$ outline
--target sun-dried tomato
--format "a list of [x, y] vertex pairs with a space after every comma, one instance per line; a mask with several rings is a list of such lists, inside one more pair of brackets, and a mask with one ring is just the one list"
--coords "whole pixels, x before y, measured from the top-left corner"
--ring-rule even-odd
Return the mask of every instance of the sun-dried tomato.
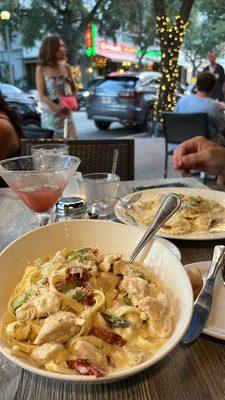
[[116, 344], [120, 346], [121, 347], [125, 345], [126, 344], [126, 340], [122, 338], [123, 337], [115, 333], [108, 329], [99, 327], [92, 327], [90, 331], [89, 330], [89, 334], [98, 337], [104, 341], [111, 344]]
[[74, 286], [81, 286], [86, 282], [87, 282], [90, 277], [89, 271], [83, 270], [82, 276], [79, 272], [77, 274], [73, 268], [69, 267], [66, 271], [67, 275], [65, 279], [59, 280], [61, 281], [56, 282], [55, 286], [57, 290], [62, 291], [66, 291], [70, 289]]
[[107, 355], [106, 358], [107, 358], [107, 362], [110, 367], [115, 368], [115, 366], [116, 366], [112, 356], [111, 355]]
[[97, 248], [93, 248], [91, 249], [94, 255], [98, 255], [99, 253], [99, 249]]
[[75, 369], [82, 375], [95, 375], [96, 377], [100, 377], [104, 375], [104, 371], [99, 368], [93, 364], [89, 363], [89, 361], [81, 359], [77, 359], [79, 360], [67, 360], [66, 362], [69, 368], [71, 369]]

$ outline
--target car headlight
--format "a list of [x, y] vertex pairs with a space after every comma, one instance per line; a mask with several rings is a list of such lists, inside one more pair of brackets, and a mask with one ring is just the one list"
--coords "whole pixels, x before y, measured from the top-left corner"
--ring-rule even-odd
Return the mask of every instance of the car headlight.
[[89, 91], [85, 91], [83, 94], [83, 97], [89, 97], [89, 93], [90, 95]]

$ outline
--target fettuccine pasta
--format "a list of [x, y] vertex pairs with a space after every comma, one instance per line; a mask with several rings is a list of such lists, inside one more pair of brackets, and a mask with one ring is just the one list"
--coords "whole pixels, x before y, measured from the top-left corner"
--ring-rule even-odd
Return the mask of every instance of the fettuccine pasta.
[[131, 367], [144, 362], [152, 356], [171, 334], [173, 329], [173, 315], [168, 297], [152, 274], [138, 263], [129, 264], [117, 254], [102, 255], [97, 248], [86, 247], [85, 248], [59, 251], [54, 256], [36, 260], [33, 265], [28, 266], [21, 281], [17, 286], [9, 301], [6, 315], [3, 323], [1, 336], [15, 354], [27, 358], [40, 368], [59, 373], [101, 376], [117, 370]]

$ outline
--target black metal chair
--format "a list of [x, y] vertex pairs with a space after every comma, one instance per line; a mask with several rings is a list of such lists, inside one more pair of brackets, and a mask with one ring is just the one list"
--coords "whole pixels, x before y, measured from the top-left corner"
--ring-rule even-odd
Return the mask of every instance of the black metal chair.
[[209, 137], [208, 122], [208, 118], [206, 113], [185, 113], [163, 112], [163, 126], [165, 138], [165, 155], [164, 174], [164, 178], [167, 178], [168, 166], [168, 156], [173, 154], [173, 149], [170, 148], [169, 145], [177, 145], [188, 139], [192, 138], [196, 136], [203, 136], [207, 138]]
[[33, 127], [35, 128], [28, 128], [24, 127], [23, 130], [23, 134], [25, 138], [30, 139], [39, 139], [41, 138], [46, 139], [50, 139], [53, 137], [54, 131], [54, 130], [39, 128]]
[[118, 140], [83, 140], [65, 141], [62, 139], [21, 139], [21, 155], [27, 155], [31, 154], [31, 147], [35, 145], [55, 143], [66, 143], [69, 147], [69, 154], [79, 157], [82, 160], [78, 170], [83, 174], [99, 172], [107, 172], [111, 171], [113, 158], [113, 153], [115, 148], [119, 148], [119, 154], [116, 172], [120, 177], [121, 180], [134, 180], [134, 139]]

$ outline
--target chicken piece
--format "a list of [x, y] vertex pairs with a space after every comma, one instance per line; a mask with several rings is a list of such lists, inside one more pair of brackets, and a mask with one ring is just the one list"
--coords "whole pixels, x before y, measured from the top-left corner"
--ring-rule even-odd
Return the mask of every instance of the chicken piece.
[[126, 345], [128, 346], [124, 346], [124, 350], [126, 355], [127, 361], [127, 366], [130, 367], [140, 364], [145, 361], [145, 355], [144, 351], [135, 347]]
[[116, 254], [111, 254], [109, 255], [105, 257], [104, 257], [103, 261], [99, 264], [99, 266], [102, 271], [106, 271], [108, 272], [111, 268], [115, 261], [119, 260], [121, 257], [120, 255]]
[[129, 298], [134, 306], [137, 306], [138, 302], [142, 299], [146, 297], [150, 288], [150, 285], [143, 279], [139, 277], [129, 276], [125, 276], [120, 285], [120, 290], [125, 290], [128, 294]]
[[60, 303], [61, 303], [59, 295], [56, 291], [52, 290], [53, 291], [47, 291], [39, 296], [35, 296], [35, 297], [31, 299], [31, 302], [34, 306], [36, 310], [37, 316], [38, 317], [42, 317], [54, 314], [59, 311], [60, 307]]
[[141, 319], [139, 314], [135, 313], [127, 313], [125, 317], [126, 319], [130, 324], [133, 328], [137, 328], [137, 329], [141, 328], [143, 324], [143, 320]]
[[36, 316], [36, 312], [35, 308], [33, 304], [29, 302], [22, 304], [15, 312], [16, 316], [18, 322], [21, 323], [34, 319]]
[[150, 337], [165, 338], [169, 336], [171, 334], [173, 326], [172, 325], [172, 317], [171, 313], [167, 313], [165, 314], [164, 314], [161, 320], [157, 321], [153, 319], [149, 319], [147, 322], [148, 326], [148, 334]]
[[34, 342], [35, 345], [40, 345], [44, 343], [54, 342], [59, 343], [63, 343], [67, 341], [71, 337], [78, 333], [80, 329], [80, 322], [77, 317], [73, 313], [64, 311], [60, 311], [48, 317], [45, 321], [42, 327], [39, 332], [39, 333]]
[[167, 295], [163, 293], [159, 293], [157, 297], [154, 297], [148, 296], [138, 302], [138, 307], [142, 312], [141, 316], [144, 320], [148, 318], [150, 319], [154, 319], [155, 321], [159, 321], [162, 317], [164, 313], [168, 312], [170, 307], [169, 301]]
[[120, 281], [120, 278], [116, 275], [113, 273], [104, 271], [103, 273], [102, 271], [97, 279], [99, 285], [103, 290], [105, 293], [109, 291], [109, 290], [117, 287]]
[[33, 350], [31, 354], [31, 358], [40, 366], [43, 366], [48, 362], [54, 359], [59, 353], [60, 352], [64, 350], [64, 348], [62, 344], [60, 343], [45, 343], [42, 345], [37, 347]]
[[170, 304], [167, 295], [163, 293], [159, 293], [159, 295], [155, 298], [149, 296], [142, 300], [138, 301], [138, 308], [142, 311], [141, 318], [144, 319], [148, 319], [147, 323], [148, 325], [148, 336], [153, 337], [164, 338], [169, 336], [172, 330], [172, 315], [170, 311]]
[[129, 269], [130, 269], [129, 265], [126, 261], [122, 260], [119, 260], [114, 263], [113, 270], [115, 274], [126, 275]]
[[107, 369], [107, 359], [104, 353], [94, 345], [84, 340], [80, 339], [75, 342], [75, 343], [72, 350], [79, 359], [87, 360], [91, 363], [105, 370]]
[[56, 291], [47, 291], [37, 296], [31, 297], [29, 301], [21, 306], [16, 311], [16, 317], [18, 322], [22, 322], [31, 319], [43, 317], [53, 314], [59, 311], [60, 307], [60, 297]]

